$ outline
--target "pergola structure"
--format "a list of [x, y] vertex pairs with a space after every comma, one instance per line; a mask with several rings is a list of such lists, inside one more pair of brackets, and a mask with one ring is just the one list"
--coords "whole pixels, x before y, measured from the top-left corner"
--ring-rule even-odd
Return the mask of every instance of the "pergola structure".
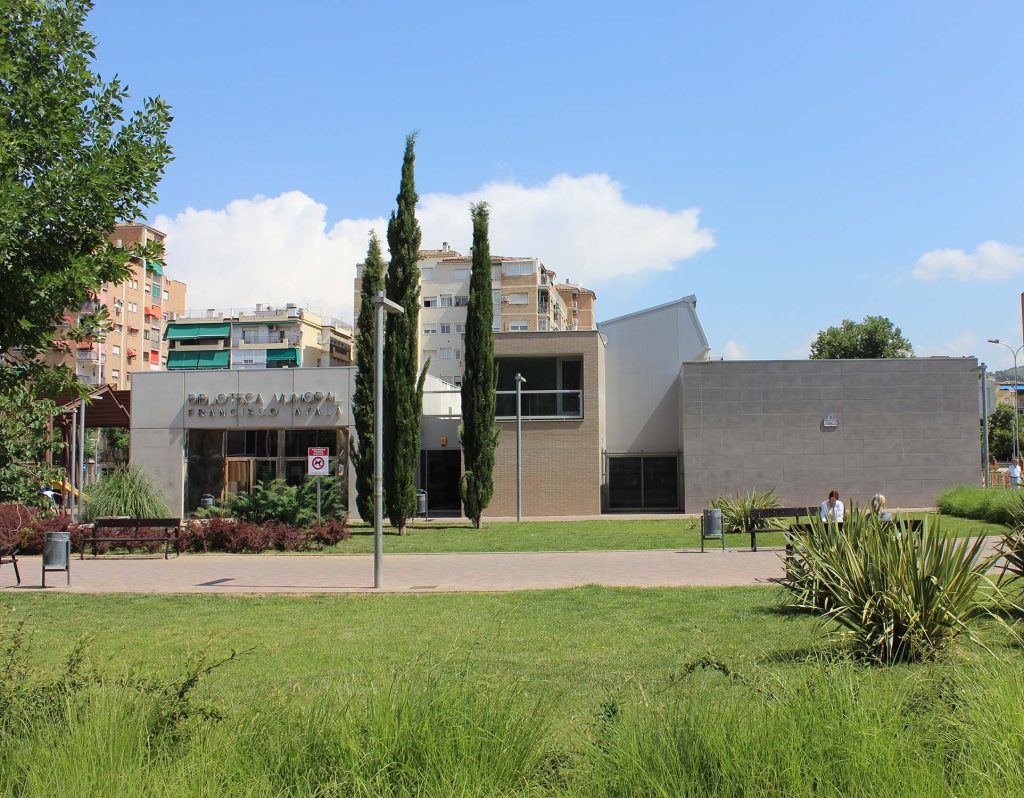
[[131, 390], [116, 390], [109, 386], [102, 386], [81, 397], [65, 394], [57, 398], [58, 409], [53, 421], [54, 427], [59, 427], [65, 443], [65, 451], [70, 455], [65, 457], [66, 469], [64, 492], [68, 499], [63, 505], [74, 517], [81, 502], [80, 490], [85, 470], [85, 429], [114, 428], [128, 429], [130, 425]]

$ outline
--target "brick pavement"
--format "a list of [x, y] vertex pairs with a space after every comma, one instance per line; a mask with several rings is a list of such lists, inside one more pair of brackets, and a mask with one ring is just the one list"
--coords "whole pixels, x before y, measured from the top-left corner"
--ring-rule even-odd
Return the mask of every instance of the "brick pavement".
[[[395, 592], [504, 591], [569, 587], [590, 584], [643, 587], [700, 585], [711, 586], [762, 584], [782, 574], [779, 550], [707, 552], [684, 550], [648, 551], [526, 552], [384, 555], [384, 591]], [[47, 573], [48, 591], [228, 594], [254, 593], [372, 592], [372, 556], [359, 555], [209, 555], [184, 555], [171, 559], [116, 556], [72, 560], [71, 587], [65, 588], [63, 573]], [[13, 587], [13, 572], [8, 565], [0, 570], [0, 592], [40, 589], [40, 557], [21, 557], [22, 588]]]
[[[592, 584], [627, 587], [732, 586], [766, 584], [782, 576], [781, 549], [744, 550], [708, 551], [685, 550], [410, 554], [384, 555], [384, 592], [506, 591], [561, 588]], [[92, 593], [124, 592], [217, 594], [373, 592], [371, 555], [266, 554], [262, 555], [194, 554], [176, 558], [112, 556], [81, 560], [73, 557], [70, 588], [64, 587], [64, 573], [48, 573], [48, 591]], [[22, 587], [14, 587], [13, 569], [6, 565], [0, 569], [0, 593], [40, 590], [40, 561], [38, 557], [20, 557]], [[989, 551], [997, 539], [989, 538]]]

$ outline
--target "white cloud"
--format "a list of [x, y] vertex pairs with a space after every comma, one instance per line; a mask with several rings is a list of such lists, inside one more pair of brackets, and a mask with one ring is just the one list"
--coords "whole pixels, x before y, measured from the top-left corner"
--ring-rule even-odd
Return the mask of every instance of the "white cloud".
[[724, 350], [724, 356], [726, 360], [743, 360], [749, 358], [749, 350], [747, 346], [730, 340], [725, 343]]
[[[538, 257], [562, 278], [594, 283], [616, 276], [673, 269], [678, 263], [716, 245], [713, 232], [700, 226], [698, 209], [671, 211], [627, 202], [620, 185], [605, 175], [570, 176], [562, 174], [535, 188], [509, 182], [491, 183], [476, 191], [457, 195], [435, 193], [421, 196], [417, 214], [423, 229], [423, 248], [438, 248], [443, 240], [468, 248], [471, 235], [468, 205], [483, 199], [491, 205], [491, 250], [494, 254]], [[355, 266], [365, 255], [369, 230], [375, 228], [383, 240], [386, 232], [386, 217], [341, 220], [328, 227], [326, 206], [297, 190], [277, 196], [234, 200], [223, 209], [187, 210], [172, 217], [158, 215], [153, 224], [167, 233], [169, 276], [188, 282], [188, 307], [250, 307], [259, 302], [294, 302], [344, 317], [351, 316]]]
[[948, 277], [962, 281], [974, 280], [983, 281], [1006, 280], [1024, 274], [1024, 248], [995, 241], [987, 241], [978, 245], [972, 254], [960, 249], [938, 249], [927, 252], [915, 264], [912, 271], [915, 278], [922, 281], [929, 282]]

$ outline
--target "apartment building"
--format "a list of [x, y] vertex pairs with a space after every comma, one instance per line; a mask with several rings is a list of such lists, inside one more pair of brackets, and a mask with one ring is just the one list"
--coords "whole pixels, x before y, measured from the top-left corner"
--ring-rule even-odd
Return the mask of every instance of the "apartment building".
[[210, 309], [200, 312], [189, 312], [167, 325], [166, 338], [169, 346], [166, 365], [168, 370], [223, 369], [258, 369], [343, 366], [352, 364], [352, 326], [337, 319], [325, 317], [294, 304], [282, 306], [258, 305], [253, 309]]
[[[578, 284], [556, 282], [556, 274], [538, 259], [526, 257], [492, 256], [493, 328], [494, 332], [546, 332], [596, 329], [594, 318], [595, 293]], [[465, 330], [472, 259], [444, 244], [437, 250], [421, 250], [419, 262], [420, 274], [420, 363], [430, 359], [429, 373], [453, 385], [462, 385], [462, 337]], [[358, 318], [363, 264], [358, 264], [355, 285], [355, 313]]]
[[[53, 352], [47, 359], [48, 363], [65, 365], [73, 369], [81, 382], [92, 386], [109, 385], [118, 389], [130, 389], [132, 376], [136, 372], [162, 369], [167, 357], [167, 346], [163, 335], [166, 324], [185, 310], [186, 284], [166, 276], [163, 262], [132, 257], [130, 277], [118, 284], [105, 283], [94, 298], [82, 303], [79, 308], [68, 311], [57, 335]], [[112, 327], [103, 340], [77, 342], [61, 339], [61, 331], [78, 322], [82, 314], [95, 312], [101, 305], [107, 308]], [[143, 223], [118, 224], [110, 239], [119, 247], [164, 241], [166, 234]]]

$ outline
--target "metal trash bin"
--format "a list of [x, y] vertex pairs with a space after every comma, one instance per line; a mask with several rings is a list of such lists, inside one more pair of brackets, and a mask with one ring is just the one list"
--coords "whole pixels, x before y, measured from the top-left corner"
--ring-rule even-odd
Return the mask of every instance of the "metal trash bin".
[[720, 541], [722, 550], [725, 550], [725, 538], [722, 514], [721, 508], [708, 508], [703, 510], [701, 522], [701, 551], [703, 552], [705, 547], [704, 544], [705, 540], [711, 539]]
[[46, 588], [45, 577], [47, 572], [65, 572], [67, 576], [67, 585], [70, 585], [70, 574], [71, 548], [70, 531], [57, 531], [44, 533], [41, 587]]
[[428, 513], [428, 495], [426, 491], [419, 488], [416, 493], [416, 515], [423, 515], [425, 519], [427, 519]]
[[200, 503], [202, 508], [209, 509], [213, 507], [215, 503], [215, 497], [210, 494], [202, 494]]

